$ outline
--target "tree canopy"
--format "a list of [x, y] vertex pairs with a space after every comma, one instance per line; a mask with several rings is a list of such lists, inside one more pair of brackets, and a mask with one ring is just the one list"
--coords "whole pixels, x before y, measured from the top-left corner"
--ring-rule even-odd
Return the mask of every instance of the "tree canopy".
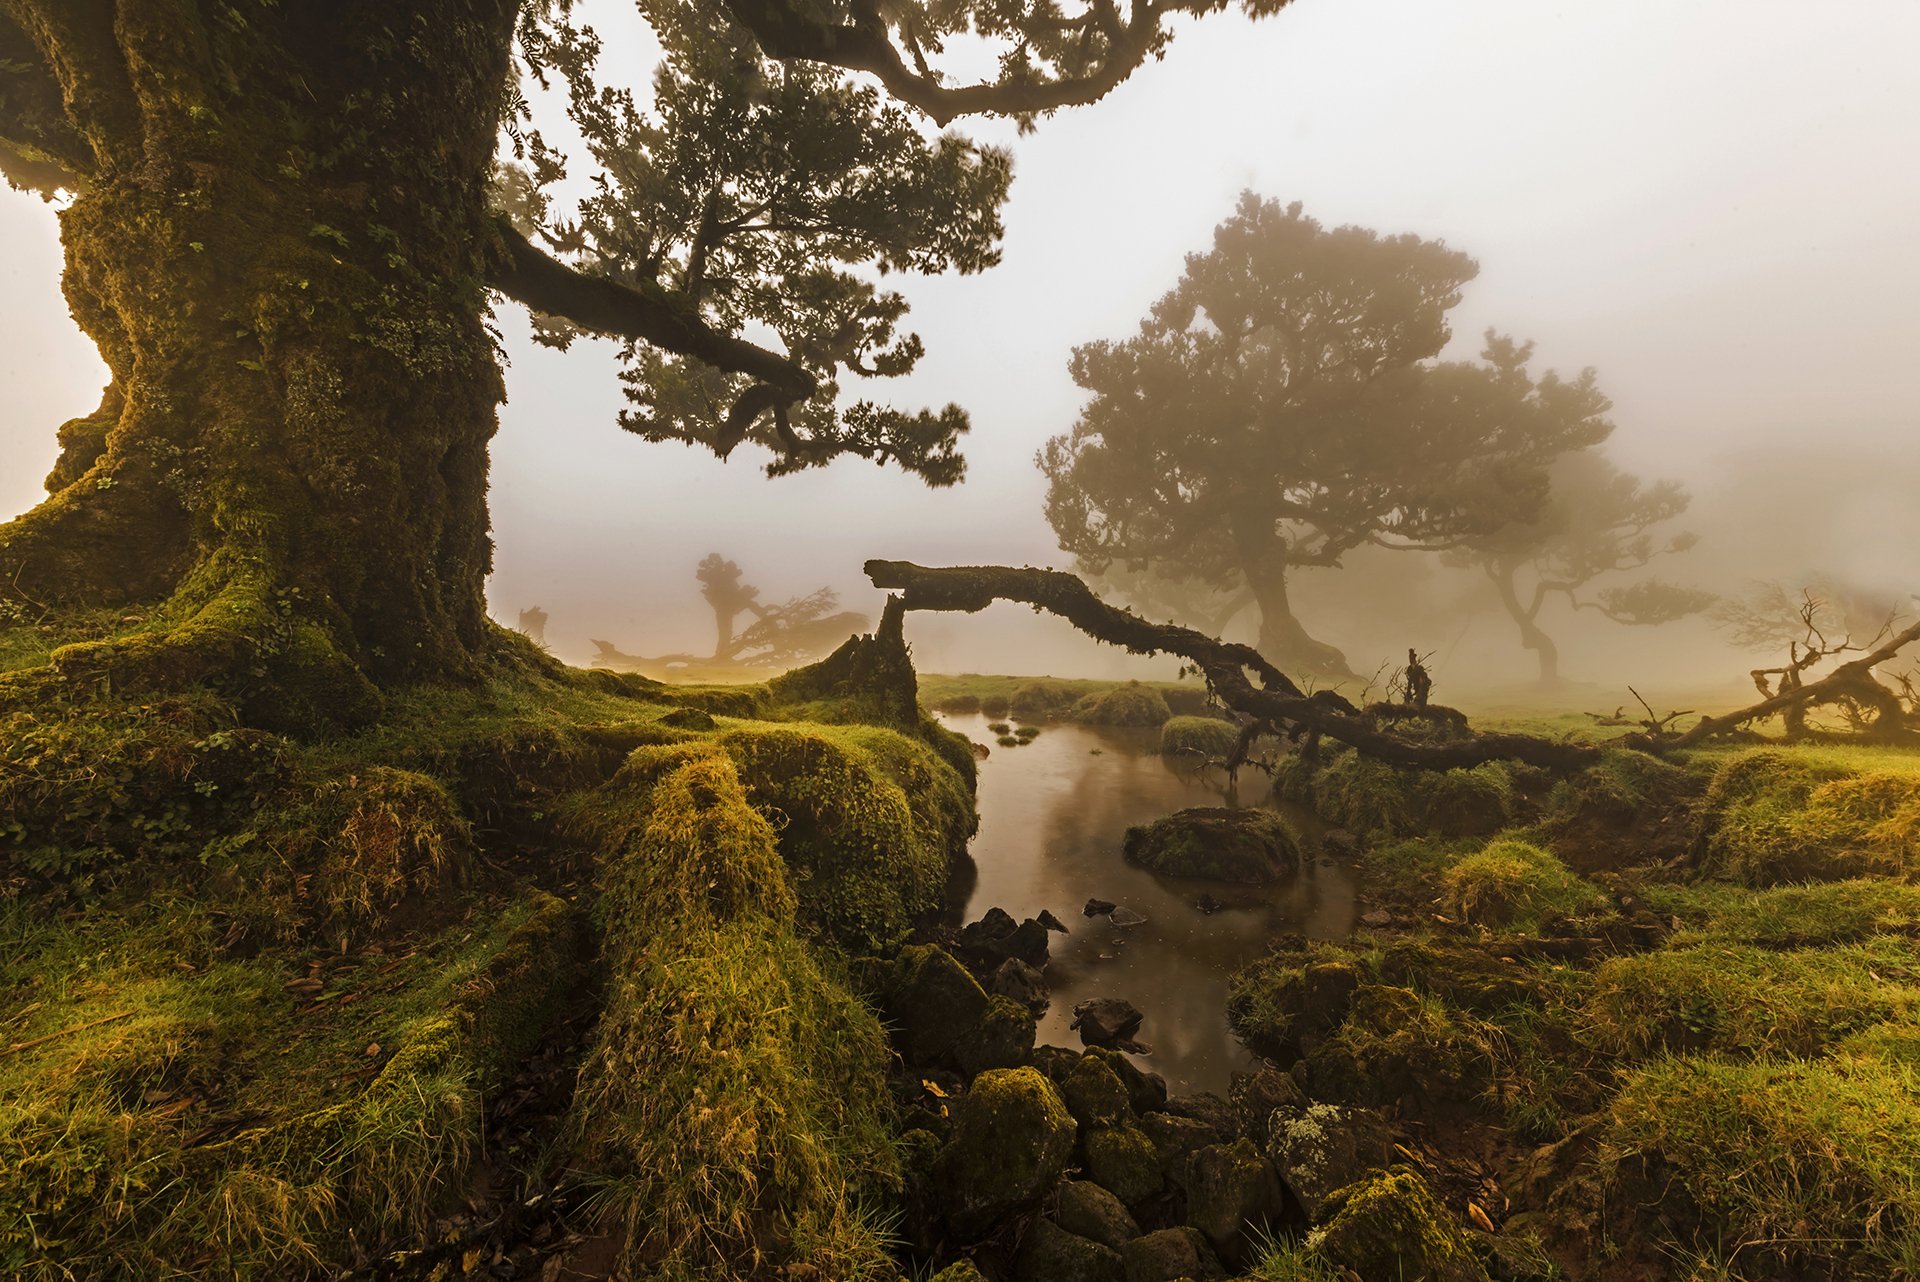
[[[1180, 283], [1156, 303], [1135, 337], [1076, 347], [1071, 372], [1090, 397], [1071, 431], [1050, 440], [1038, 456], [1049, 483], [1046, 512], [1062, 546], [1096, 575], [1115, 563], [1252, 594], [1262, 614], [1259, 648], [1276, 663], [1322, 674], [1347, 674], [1345, 656], [1307, 634], [1288, 604], [1288, 575], [1297, 567], [1338, 566], [1343, 555], [1366, 542], [1397, 548], [1444, 548], [1535, 508], [1545, 495], [1545, 461], [1563, 447], [1503, 413], [1492, 391], [1510, 344], [1496, 339], [1487, 367], [1431, 364], [1450, 337], [1446, 316], [1478, 269], [1472, 258], [1441, 243], [1354, 227], [1325, 228], [1301, 210], [1247, 193], [1216, 233], [1211, 251], [1189, 255]], [[1578, 421], [1591, 393], [1589, 382], [1543, 382], [1535, 399], [1543, 410]]]

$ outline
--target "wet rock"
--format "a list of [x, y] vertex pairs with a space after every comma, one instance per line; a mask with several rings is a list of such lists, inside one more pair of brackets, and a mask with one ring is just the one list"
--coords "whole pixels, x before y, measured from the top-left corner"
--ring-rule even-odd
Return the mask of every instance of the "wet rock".
[[1143, 1014], [1129, 1002], [1116, 998], [1095, 998], [1074, 1006], [1072, 1028], [1078, 1031], [1083, 1042], [1090, 1046], [1111, 1046], [1131, 1037], [1143, 1020]]
[[1087, 1130], [1123, 1124], [1130, 1119], [1130, 1106], [1126, 1088], [1120, 1078], [1102, 1058], [1089, 1055], [1082, 1057], [1059, 1083], [1062, 1095], [1070, 1112], [1081, 1126]]
[[1188, 1224], [1204, 1233], [1226, 1263], [1238, 1266], [1248, 1257], [1250, 1232], [1279, 1221], [1284, 1205], [1281, 1185], [1272, 1165], [1252, 1142], [1243, 1138], [1228, 1145], [1214, 1145], [1198, 1150], [1189, 1159], [1186, 1186], [1188, 1197]]
[[1125, 1282], [1175, 1282], [1179, 1279], [1213, 1279], [1223, 1276], [1223, 1270], [1203, 1235], [1191, 1228], [1175, 1227], [1142, 1236], [1127, 1244], [1121, 1251]]
[[1275, 1112], [1284, 1109], [1303, 1110], [1309, 1102], [1295, 1079], [1271, 1064], [1263, 1062], [1252, 1071], [1232, 1074], [1229, 1093], [1239, 1131], [1260, 1145], [1265, 1146], [1270, 1138], [1270, 1124]]
[[1196, 878], [1254, 885], [1270, 884], [1297, 875], [1303, 860], [1299, 839], [1290, 823], [1269, 810], [1201, 807], [1178, 811], [1147, 825], [1128, 828], [1123, 849], [1128, 860], [1166, 876]]
[[1152, 1141], [1159, 1157], [1163, 1176], [1174, 1184], [1184, 1187], [1187, 1175], [1189, 1157], [1201, 1149], [1224, 1142], [1228, 1137], [1202, 1121], [1162, 1112], [1145, 1115], [1139, 1121], [1138, 1126]]
[[1438, 1204], [1422, 1176], [1405, 1165], [1373, 1173], [1335, 1193], [1326, 1204], [1327, 1217], [1317, 1236], [1322, 1256], [1365, 1277], [1396, 1277], [1411, 1282], [1489, 1282], [1488, 1274], [1468, 1242], [1466, 1234]]
[[1228, 1101], [1210, 1091], [1191, 1095], [1169, 1098], [1164, 1109], [1170, 1113], [1199, 1120], [1218, 1132], [1225, 1141], [1239, 1135], [1238, 1115]]
[[1227, 906], [1210, 893], [1204, 893], [1194, 901], [1194, 907], [1204, 915], [1213, 915]]
[[1114, 908], [1109, 914], [1109, 920], [1112, 925], [1122, 928], [1136, 926], [1145, 923], [1147, 919], [1144, 915], [1123, 906]]
[[970, 1077], [990, 1069], [1018, 1067], [1030, 1059], [1036, 1034], [1036, 1020], [1028, 1008], [1003, 996], [994, 995], [980, 1018], [955, 1046], [954, 1055], [961, 1070]]
[[1023, 1006], [1036, 1016], [1043, 1014], [1050, 1002], [1049, 989], [1041, 972], [1017, 958], [1008, 958], [988, 976], [984, 986], [987, 991], [1009, 999]]
[[956, 958], [934, 945], [915, 945], [902, 949], [895, 961], [885, 989], [885, 1008], [896, 1029], [896, 1043], [909, 1063], [936, 1063], [951, 1060], [961, 1038], [976, 1029], [989, 1007], [989, 997]]
[[1040, 1045], [1035, 1048], [1029, 1062], [1058, 1086], [1078, 1063], [1082, 1056], [1082, 1052], [1051, 1045]]
[[1390, 1164], [1393, 1154], [1393, 1130], [1377, 1113], [1318, 1102], [1300, 1110], [1278, 1110], [1273, 1117], [1268, 1151], [1286, 1188], [1295, 1196], [1311, 1220], [1319, 1223], [1333, 1194], [1361, 1178], [1367, 1171]]
[[1055, 1088], [1042, 1074], [1029, 1067], [984, 1071], [956, 1107], [952, 1135], [937, 1157], [935, 1172], [946, 1193], [948, 1223], [959, 1240], [970, 1240], [990, 1230], [996, 1221], [1011, 1212], [1037, 1203], [1059, 1178], [1072, 1152], [1077, 1128]]
[[1090, 896], [1083, 909], [1083, 915], [1090, 917], [1112, 913], [1116, 907], [1114, 903]]
[[1068, 927], [1057, 917], [1048, 910], [1043, 909], [1036, 919], [1046, 929], [1059, 933], [1070, 933]]
[[963, 1259], [952, 1264], [933, 1276], [930, 1282], [988, 1282], [985, 1277], [970, 1259]]
[[983, 974], [990, 973], [1008, 958], [1016, 958], [1037, 969], [1044, 969], [1049, 959], [1048, 928], [1032, 918], [1016, 924], [1011, 915], [994, 906], [979, 920], [962, 928], [954, 944], [954, 951], [972, 970]]
[[1137, 1114], [1145, 1114], [1164, 1108], [1169, 1097], [1165, 1080], [1160, 1074], [1144, 1071], [1126, 1055], [1116, 1050], [1100, 1048], [1087, 1050], [1086, 1054], [1099, 1059], [1114, 1071], [1126, 1087], [1131, 1110]]
[[1126, 1207], [1113, 1192], [1089, 1180], [1076, 1180], [1064, 1183], [1059, 1190], [1056, 1218], [1061, 1228], [1097, 1242], [1117, 1251], [1140, 1234], [1139, 1226]]
[[1132, 1126], [1102, 1128], [1084, 1135], [1087, 1176], [1130, 1206], [1138, 1205], [1162, 1189], [1163, 1179], [1157, 1153], [1152, 1143], [1142, 1131]]
[[1120, 1256], [1113, 1248], [1067, 1230], [1048, 1220], [1038, 1219], [1028, 1226], [1015, 1259], [1016, 1282], [1122, 1282], [1124, 1274]]

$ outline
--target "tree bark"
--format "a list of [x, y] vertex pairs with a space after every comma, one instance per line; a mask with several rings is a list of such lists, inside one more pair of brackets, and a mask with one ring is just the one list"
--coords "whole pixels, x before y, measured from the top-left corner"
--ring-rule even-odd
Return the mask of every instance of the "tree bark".
[[1520, 603], [1514, 579], [1515, 571], [1510, 565], [1489, 566], [1489, 574], [1504, 606], [1517, 625], [1523, 647], [1534, 652], [1537, 656], [1540, 685], [1556, 685], [1561, 679], [1557, 645], [1550, 636], [1538, 627], [1535, 621], [1539, 607], [1538, 600], [1530, 611]]
[[1342, 651], [1310, 636], [1292, 611], [1289, 593], [1289, 545], [1261, 518], [1236, 517], [1232, 522], [1232, 532], [1243, 576], [1261, 617], [1256, 647], [1274, 664], [1309, 675], [1351, 679], [1355, 677]]
[[488, 640], [482, 589], [492, 559], [486, 508], [486, 453], [503, 387], [485, 320], [488, 258], [501, 252], [486, 200], [514, 16], [513, 0], [427, 0], [260, 9], [242, 31], [175, 0], [111, 4], [5, 1], [61, 82], [76, 129], [91, 142], [93, 167], [62, 221], [66, 295], [78, 324], [97, 342], [113, 378], [99, 411], [66, 427], [48, 501], [0, 529], [0, 583], [45, 604], [164, 600], [151, 631], [57, 653], [61, 674], [126, 690], [212, 680], [291, 723], [353, 723], [378, 708], [377, 687], [418, 679], [470, 677]]

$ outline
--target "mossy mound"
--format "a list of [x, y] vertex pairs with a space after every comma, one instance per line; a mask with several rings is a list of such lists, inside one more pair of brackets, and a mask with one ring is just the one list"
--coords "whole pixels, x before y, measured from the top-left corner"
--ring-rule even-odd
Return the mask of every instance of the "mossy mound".
[[1181, 810], [1147, 825], [1128, 828], [1123, 842], [1127, 859], [1164, 876], [1215, 880], [1243, 884], [1268, 884], [1297, 875], [1303, 858], [1299, 837], [1290, 824], [1269, 810], [1203, 807]]
[[1185, 757], [1200, 761], [1227, 758], [1237, 744], [1240, 731], [1234, 723], [1217, 718], [1200, 716], [1171, 716], [1161, 727], [1158, 752], [1165, 757]]
[[1403, 1282], [1488, 1282], [1488, 1273], [1472, 1250], [1457, 1221], [1438, 1204], [1425, 1180], [1411, 1167], [1395, 1166], [1341, 1190], [1329, 1201], [1326, 1220], [1308, 1240], [1317, 1253], [1364, 1278], [1399, 1279]]
[[1305, 1082], [1315, 1098], [1356, 1105], [1389, 1105], [1411, 1097], [1429, 1106], [1436, 1101], [1472, 1101], [1484, 1092], [1492, 1078], [1495, 1035], [1486, 1023], [1456, 1009], [1441, 998], [1392, 985], [1368, 983], [1358, 989], [1343, 1020], [1331, 1036], [1317, 1042], [1305, 1057]]
[[1656, 910], [1683, 924], [1674, 944], [1709, 940], [1760, 945], [1772, 948], [1792, 948], [1860, 941], [1875, 935], [1920, 936], [1920, 885], [1870, 878], [1754, 891], [1721, 882], [1646, 887], [1646, 897]]
[[778, 848], [795, 875], [803, 920], [847, 946], [882, 949], [900, 939], [918, 916], [938, 906], [954, 858], [977, 822], [964, 782], [925, 743], [888, 729], [866, 726], [741, 727], [718, 735], [717, 743], [733, 758], [752, 804], [782, 819]]
[[1037, 1203], [1058, 1181], [1073, 1150], [1077, 1127], [1052, 1083], [1035, 1069], [1025, 1067], [982, 1072], [955, 1111], [952, 1134], [939, 1156], [936, 1171], [950, 1198], [947, 1215], [951, 1228], [964, 1239], [980, 1234], [1008, 1212]]
[[1016, 717], [1024, 721], [1043, 721], [1052, 719], [1074, 704], [1077, 697], [1073, 685], [1043, 680], [1030, 680], [1015, 686], [1008, 694], [1008, 710]]
[[762, 1260], [810, 1254], [878, 1268], [885, 1249], [870, 1225], [853, 1211], [853, 1200], [898, 1180], [886, 1125], [885, 1038], [871, 1011], [828, 979], [797, 931], [797, 899], [773, 828], [750, 800], [736, 766], [739, 741], [704, 744], [615, 777], [576, 819], [609, 854], [603, 903], [609, 992], [573, 1110], [574, 1159], [595, 1174], [604, 1221], [621, 1229], [625, 1261], [660, 1278], [730, 1278], [757, 1275]]
[[1083, 697], [1072, 705], [1068, 718], [1083, 724], [1120, 727], [1160, 727], [1174, 715], [1158, 689], [1135, 682]]
[[1516, 794], [1509, 767], [1494, 761], [1467, 769], [1424, 771], [1398, 768], [1351, 750], [1340, 750], [1322, 766], [1296, 759], [1275, 785], [1287, 798], [1310, 806], [1325, 819], [1358, 833], [1384, 837], [1419, 834], [1443, 837], [1488, 836], [1508, 825], [1515, 817]]
[[1598, 888], [1576, 876], [1554, 855], [1528, 843], [1515, 840], [1496, 841], [1454, 863], [1441, 877], [1443, 897], [1450, 911], [1466, 921], [1491, 928], [1524, 932], [1536, 931], [1552, 920], [1598, 911], [1606, 906], [1605, 896]]
[[1657, 1061], [1629, 1076], [1606, 1113], [1600, 1163], [1609, 1197], [1623, 1214], [1662, 1224], [1667, 1253], [1733, 1261], [1740, 1277], [1770, 1282], [1806, 1279], [1892, 1279], [1910, 1277], [1920, 1256], [1920, 1084], [1911, 1063], [1776, 1060], [1742, 1063], [1712, 1057]]
[[485, 1117], [480, 1100], [532, 1047], [575, 978], [581, 939], [576, 913], [554, 897], [535, 891], [471, 921], [463, 943], [451, 933], [393, 964], [366, 957], [290, 983], [278, 960], [225, 958], [217, 919], [189, 902], [161, 902], [125, 916], [98, 910], [77, 923], [38, 918], [30, 904], [9, 905], [0, 926], [11, 945], [0, 981], [17, 1017], [8, 1035], [24, 1045], [0, 1060], [0, 1262], [16, 1278], [159, 1277], [202, 1268], [233, 1276], [301, 1276], [344, 1254], [349, 1241], [414, 1225], [430, 1213], [482, 1150]]
[[1832, 881], [1868, 875], [1910, 876], [1920, 869], [1920, 775], [1904, 771], [1851, 772], [1842, 766], [1781, 750], [1760, 750], [1736, 756], [1720, 767], [1706, 793], [1701, 841], [1703, 866], [1710, 874], [1758, 887], [1805, 881]]

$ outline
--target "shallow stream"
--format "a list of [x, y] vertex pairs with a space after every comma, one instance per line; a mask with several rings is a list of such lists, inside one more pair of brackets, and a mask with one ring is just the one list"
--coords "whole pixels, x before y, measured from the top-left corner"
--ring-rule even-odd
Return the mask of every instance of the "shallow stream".
[[[1049, 909], [1071, 928], [1068, 936], [1053, 935], [1048, 979], [1053, 1001], [1039, 1023], [1037, 1043], [1079, 1047], [1071, 1026], [1073, 1005], [1100, 995], [1126, 998], [1145, 1014], [1137, 1039], [1153, 1048], [1136, 1062], [1163, 1075], [1174, 1094], [1226, 1090], [1230, 1074], [1252, 1064], [1252, 1057], [1229, 1033], [1224, 1012], [1228, 978], [1278, 934], [1341, 939], [1352, 932], [1357, 912], [1353, 871], [1314, 855], [1296, 879], [1267, 888], [1161, 877], [1127, 863], [1121, 850], [1125, 829], [1185, 807], [1228, 804], [1217, 770], [1209, 782], [1157, 755], [1158, 731], [1055, 724], [1025, 747], [994, 747], [979, 771], [980, 830], [970, 846], [978, 875], [964, 913], [969, 922], [996, 905], [1020, 919]], [[1107, 900], [1146, 917], [1142, 924], [1121, 928], [1081, 912], [1089, 896]], [[994, 744], [985, 715], [941, 715], [943, 724], [979, 743]], [[1265, 804], [1265, 778], [1252, 771], [1243, 773], [1241, 804]], [[1311, 817], [1277, 802], [1306, 836], [1316, 828]], [[1207, 893], [1226, 907], [1209, 915], [1194, 906]]]

